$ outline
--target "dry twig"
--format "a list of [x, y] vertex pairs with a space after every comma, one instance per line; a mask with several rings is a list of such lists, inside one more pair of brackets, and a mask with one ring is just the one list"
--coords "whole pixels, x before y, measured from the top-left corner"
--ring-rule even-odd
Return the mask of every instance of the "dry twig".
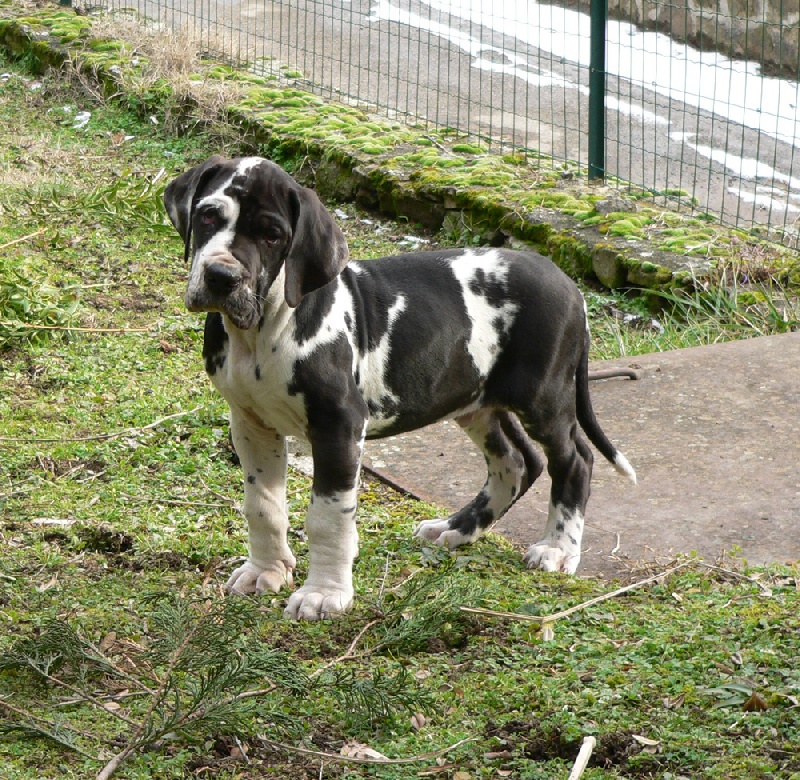
[[697, 561], [698, 565], [710, 570], [714, 571], [739, 579], [749, 582], [757, 586], [761, 591], [763, 596], [771, 597], [773, 593], [772, 589], [756, 578], [748, 576], [739, 572], [721, 567], [716, 565], [708, 564], [702, 561]]
[[32, 330], [69, 331], [91, 333], [141, 333], [150, 332], [151, 328], [98, 328], [74, 326], [53, 326], [18, 322], [0, 321], [0, 326], [11, 328], [20, 328]]
[[19, 238], [15, 239], [4, 244], [0, 245], [0, 251], [4, 250], [14, 245], [18, 244], [36, 237], [43, 234], [45, 231], [44, 227], [35, 232]]
[[275, 749], [329, 760], [349, 763], [387, 765], [407, 764], [436, 759], [450, 752], [464, 744], [475, 741], [475, 737], [465, 738], [441, 750], [411, 757], [394, 759], [380, 759], [358, 758], [293, 746], [261, 736], [259, 738], [261, 742]]
[[104, 433], [81, 437], [39, 438], [13, 437], [0, 437], [0, 442], [44, 443], [67, 442], [78, 442], [108, 440], [125, 436], [134, 436], [141, 432], [154, 428], [166, 421], [182, 417], [191, 415], [200, 410], [203, 406], [198, 406], [188, 411], [168, 415], [143, 426], [124, 429], [120, 431], [109, 433]]
[[592, 735], [584, 738], [581, 748], [567, 780], [578, 780], [583, 774], [587, 766], [593, 750], [596, 744], [596, 739]]
[[696, 561], [687, 561], [660, 573], [589, 600], [559, 612], [544, 616], [539, 616], [490, 610], [481, 608], [467, 607], [461, 606], [461, 610], [467, 613], [532, 622], [542, 625], [552, 624], [556, 621], [589, 607], [669, 576], [681, 569], [694, 564]]
[[329, 662], [316, 670], [309, 676], [311, 680], [328, 669], [341, 662], [356, 657], [353, 653], [358, 643], [363, 636], [371, 627], [380, 621], [376, 619], [366, 624], [356, 635], [345, 653]]

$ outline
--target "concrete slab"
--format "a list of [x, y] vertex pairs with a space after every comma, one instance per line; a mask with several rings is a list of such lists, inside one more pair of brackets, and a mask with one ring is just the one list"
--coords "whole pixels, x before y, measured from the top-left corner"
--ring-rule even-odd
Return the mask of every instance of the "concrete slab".
[[[800, 332], [598, 363], [593, 368], [633, 366], [641, 369], [641, 380], [607, 380], [592, 383], [593, 405], [604, 430], [634, 465], [640, 483], [634, 488], [597, 455], [584, 539], [584, 553], [579, 573], [613, 576], [629, 569], [629, 563], [696, 551], [708, 560], [737, 546], [750, 563], [784, 562], [800, 560]], [[473, 497], [485, 480], [484, 460], [454, 422], [445, 422], [416, 432], [367, 443], [365, 464], [412, 493], [453, 511]], [[526, 545], [539, 539], [546, 520], [549, 480], [544, 475], [493, 529], [515, 542]]]

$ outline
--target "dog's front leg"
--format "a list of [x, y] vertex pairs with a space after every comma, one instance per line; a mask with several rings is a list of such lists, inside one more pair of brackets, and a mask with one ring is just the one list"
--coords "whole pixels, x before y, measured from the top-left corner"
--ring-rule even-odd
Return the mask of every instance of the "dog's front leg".
[[277, 592], [286, 585], [291, 586], [295, 559], [288, 545], [287, 536], [289, 525], [286, 503], [286, 484], [287, 452], [284, 438], [274, 430], [264, 427], [256, 418], [231, 408], [231, 430], [234, 446], [244, 469], [244, 513], [248, 523], [249, 541], [249, 555], [246, 563], [235, 570], [227, 582], [226, 589], [235, 594], [260, 594], [267, 590]]
[[295, 619], [318, 620], [342, 614], [350, 608], [353, 600], [352, 567], [358, 552], [358, 536], [356, 526], [357, 495], [360, 465], [365, 429], [364, 421], [352, 414], [344, 416], [351, 418], [335, 421], [328, 419], [325, 425], [310, 431], [310, 436], [314, 466], [314, 479], [310, 504], [306, 518], [306, 530], [309, 547], [309, 570], [305, 583], [289, 599], [284, 615]]

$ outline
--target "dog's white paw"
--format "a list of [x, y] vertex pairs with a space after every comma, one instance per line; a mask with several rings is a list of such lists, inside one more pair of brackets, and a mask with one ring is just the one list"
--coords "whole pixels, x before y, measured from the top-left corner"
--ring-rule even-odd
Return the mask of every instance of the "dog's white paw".
[[549, 572], [562, 572], [568, 574], [574, 574], [577, 570], [580, 560], [580, 552], [571, 552], [554, 545], [550, 540], [546, 539], [530, 546], [524, 556], [524, 560], [529, 568], [537, 568]]
[[352, 588], [330, 587], [324, 587], [304, 585], [289, 597], [287, 606], [284, 611], [284, 616], [294, 619], [314, 621], [339, 616], [348, 611], [352, 605], [354, 592]]
[[441, 520], [428, 520], [420, 522], [413, 533], [413, 537], [432, 542], [437, 545], [449, 549], [453, 549], [471, 541], [470, 537], [466, 536], [457, 530], [450, 529], [448, 519]]
[[274, 561], [263, 567], [257, 565], [249, 561], [235, 570], [229, 578], [225, 587], [230, 594], [241, 595], [253, 594], [260, 595], [266, 591], [278, 592], [285, 586], [292, 587], [293, 583], [292, 571], [296, 562], [292, 559], [291, 561]]

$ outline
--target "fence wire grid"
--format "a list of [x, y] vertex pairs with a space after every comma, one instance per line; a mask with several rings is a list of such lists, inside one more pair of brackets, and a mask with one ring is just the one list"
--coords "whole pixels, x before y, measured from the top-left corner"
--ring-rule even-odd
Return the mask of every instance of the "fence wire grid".
[[[542, 152], [559, 160], [587, 164], [591, 0], [563, 0], [569, 7], [524, 0], [145, 0], [110, 0], [111, 10], [130, 11], [178, 30], [185, 30], [231, 61], [267, 71], [279, 64], [308, 90], [391, 117], [449, 127], [480, 137], [492, 147]], [[797, 0], [608, 0], [611, 10], [606, 33], [605, 175], [651, 190], [657, 199], [670, 196], [745, 229], [759, 228], [789, 246], [800, 246], [800, 13]]]

